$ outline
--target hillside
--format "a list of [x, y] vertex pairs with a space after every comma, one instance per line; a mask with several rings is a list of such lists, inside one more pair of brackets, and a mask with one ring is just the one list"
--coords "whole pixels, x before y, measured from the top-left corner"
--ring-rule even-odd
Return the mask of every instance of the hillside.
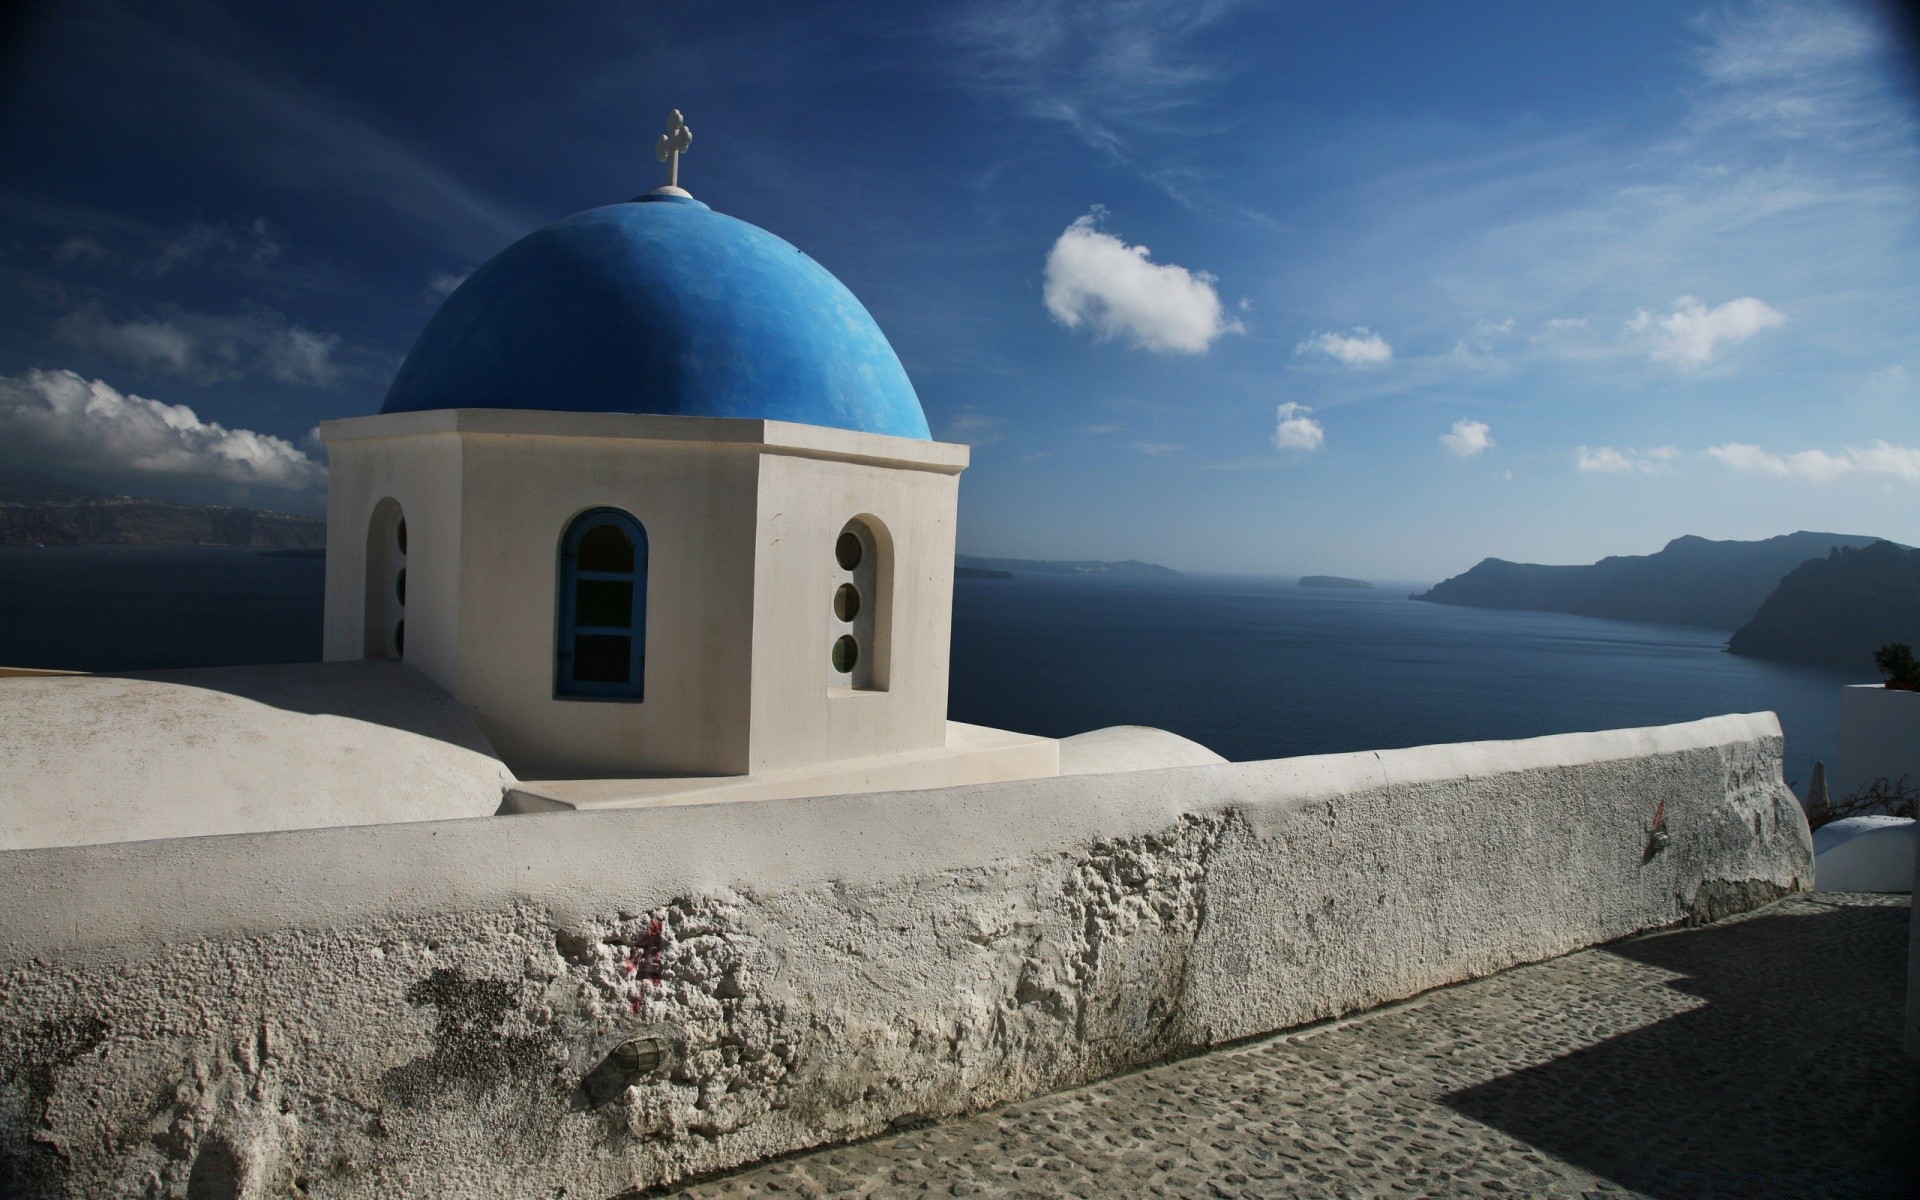
[[1801, 532], [1755, 541], [1714, 541], [1690, 535], [1676, 538], [1654, 555], [1609, 557], [1590, 565], [1551, 566], [1486, 559], [1464, 574], [1449, 579], [1413, 599], [1463, 606], [1550, 611], [1617, 619], [1677, 624], [1732, 630], [1747, 622], [1790, 570], [1837, 547], [1862, 548], [1878, 540], [1868, 536]]
[[1920, 551], [1881, 541], [1859, 549], [1836, 549], [1827, 556], [1806, 562], [1788, 574], [1751, 619], [1733, 634], [1727, 646], [1732, 653], [1758, 658], [1822, 664], [1856, 670], [1865, 681], [1874, 677], [1872, 651], [1894, 641], [1920, 648]]
[[1154, 577], [1179, 577], [1181, 573], [1160, 565], [1131, 560], [1114, 562], [1091, 560], [1027, 560], [956, 555], [957, 566], [984, 571], [1001, 571], [1015, 574], [1095, 574]]
[[319, 518], [248, 508], [190, 505], [157, 499], [110, 495], [32, 472], [14, 469], [0, 473], [0, 546], [61, 546], [85, 544], [218, 545], [282, 548], [316, 548], [325, 546], [325, 522]]
[[1351, 578], [1325, 575], [1310, 575], [1298, 578], [1297, 586], [1305, 588], [1348, 589], [1371, 589], [1375, 586], [1370, 582]]

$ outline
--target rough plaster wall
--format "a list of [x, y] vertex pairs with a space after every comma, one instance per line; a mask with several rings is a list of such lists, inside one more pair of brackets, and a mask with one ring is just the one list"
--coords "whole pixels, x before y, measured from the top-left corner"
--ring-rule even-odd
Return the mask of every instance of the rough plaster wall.
[[[560, 888], [530, 868], [518, 902], [474, 883], [463, 903], [404, 896], [208, 921], [205, 937], [163, 920], [75, 910], [0, 943], [0, 1194], [27, 1196], [617, 1197], [631, 1189], [1027, 1096], [1215, 1043], [1359, 1008], [1649, 927], [1725, 915], [1802, 886], [1809, 875], [1809, 835], [1779, 772], [1779, 738], [1755, 736], [1600, 761], [1476, 746], [1421, 759], [1399, 752], [1051, 780], [773, 809], [815, 820], [816, 843], [758, 869], [759, 880], [721, 881], [761, 851], [737, 808], [527, 817], [379, 830], [395, 840], [428, 834], [443, 858], [504, 874], [502, 843], [592, 825], [596, 844], [623, 830], [607, 858], [571, 853], [579, 878]], [[133, 846], [16, 859], [26, 876], [129, 863]], [[728, 860], [690, 872], [654, 834], [708, 854], [689, 830], [715, 827]], [[949, 810], [997, 820], [989, 852], [939, 824]], [[608, 1056], [630, 1038], [652, 1038], [662, 1062], [623, 1074]], [[925, 842], [864, 841], [888, 804]], [[287, 840], [349, 833], [253, 838], [226, 868], [244, 873]], [[1649, 854], [1655, 806], [1663, 803], [1672, 844]]]

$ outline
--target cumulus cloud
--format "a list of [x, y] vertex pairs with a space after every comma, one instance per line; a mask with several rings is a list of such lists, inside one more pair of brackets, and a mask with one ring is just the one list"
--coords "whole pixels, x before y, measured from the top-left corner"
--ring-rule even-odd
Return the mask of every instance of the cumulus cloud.
[[1675, 312], [1659, 317], [1642, 308], [1626, 323], [1629, 331], [1646, 339], [1651, 358], [1700, 366], [1711, 361], [1722, 345], [1736, 345], [1785, 322], [1787, 318], [1775, 308], [1754, 297], [1741, 297], [1711, 308], [1693, 296], [1680, 298]]
[[283, 438], [202, 420], [191, 408], [124, 393], [99, 380], [90, 381], [68, 370], [31, 370], [19, 376], [0, 376], [0, 462], [57, 475], [67, 475], [133, 491], [158, 483], [160, 491], [229, 494], [257, 489], [310, 496], [324, 486], [327, 469]]
[[326, 386], [338, 379], [339, 368], [333, 357], [340, 340], [335, 334], [314, 331], [291, 323], [284, 315], [263, 305], [248, 303], [233, 317], [170, 309], [157, 316], [116, 320], [97, 302], [73, 311], [55, 325], [53, 337], [58, 342], [124, 362], [145, 371], [175, 375], [201, 384], [261, 375], [281, 382]]
[[1244, 332], [1241, 322], [1226, 315], [1210, 274], [1152, 261], [1148, 247], [1131, 245], [1097, 227], [1105, 212], [1098, 207], [1071, 223], [1052, 246], [1045, 267], [1044, 302], [1053, 317], [1072, 330], [1086, 325], [1100, 338], [1123, 338], [1135, 347], [1158, 353], [1204, 354], [1222, 334]]
[[1904, 447], [1878, 440], [1868, 447], [1845, 447], [1838, 455], [1817, 448], [1784, 455], [1769, 453], [1756, 444], [1730, 443], [1710, 447], [1705, 453], [1734, 470], [1820, 484], [1830, 483], [1849, 476], [1877, 476], [1920, 484], [1920, 448]]
[[1315, 334], [1295, 347], [1294, 356], [1321, 355], [1351, 366], [1375, 366], [1389, 361], [1392, 356], [1392, 348], [1381, 336], [1365, 326], [1359, 326], [1346, 333], [1328, 331]]
[[1606, 446], [1594, 448], [1583, 445], [1577, 448], [1576, 461], [1578, 470], [1585, 473], [1620, 473], [1671, 474], [1673, 461], [1680, 457], [1682, 451], [1672, 446], [1660, 446], [1645, 451], [1621, 450]]
[[1276, 448], [1310, 452], [1322, 449], [1325, 438], [1323, 425], [1306, 414], [1312, 411], [1310, 407], [1292, 402], [1279, 404], [1277, 411], [1277, 425], [1273, 438]]
[[1490, 436], [1490, 428], [1485, 422], [1463, 419], [1454, 423], [1449, 433], [1441, 435], [1439, 440], [1450, 453], [1463, 458], [1479, 455], [1496, 444]]

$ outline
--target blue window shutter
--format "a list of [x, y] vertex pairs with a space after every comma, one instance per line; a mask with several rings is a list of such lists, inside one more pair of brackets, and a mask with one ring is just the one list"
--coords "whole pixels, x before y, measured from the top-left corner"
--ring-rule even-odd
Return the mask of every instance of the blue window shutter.
[[[644, 527], [629, 514], [612, 508], [597, 508], [581, 514], [568, 527], [560, 545], [554, 687], [556, 696], [639, 701], [644, 695], [645, 635], [648, 543]], [[594, 540], [584, 568], [581, 549], [591, 535]]]

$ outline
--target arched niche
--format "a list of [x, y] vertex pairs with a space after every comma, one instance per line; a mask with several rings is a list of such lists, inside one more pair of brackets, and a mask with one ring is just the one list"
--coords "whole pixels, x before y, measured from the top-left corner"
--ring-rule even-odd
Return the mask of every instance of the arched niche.
[[892, 541], [884, 523], [867, 513], [850, 519], [836, 537], [831, 549], [833, 573], [829, 599], [827, 665], [830, 688], [885, 691], [889, 684], [893, 557]]
[[366, 546], [364, 625], [364, 657], [404, 659], [408, 542], [408, 531], [404, 514], [398, 502], [389, 496], [376, 504], [369, 522]]

